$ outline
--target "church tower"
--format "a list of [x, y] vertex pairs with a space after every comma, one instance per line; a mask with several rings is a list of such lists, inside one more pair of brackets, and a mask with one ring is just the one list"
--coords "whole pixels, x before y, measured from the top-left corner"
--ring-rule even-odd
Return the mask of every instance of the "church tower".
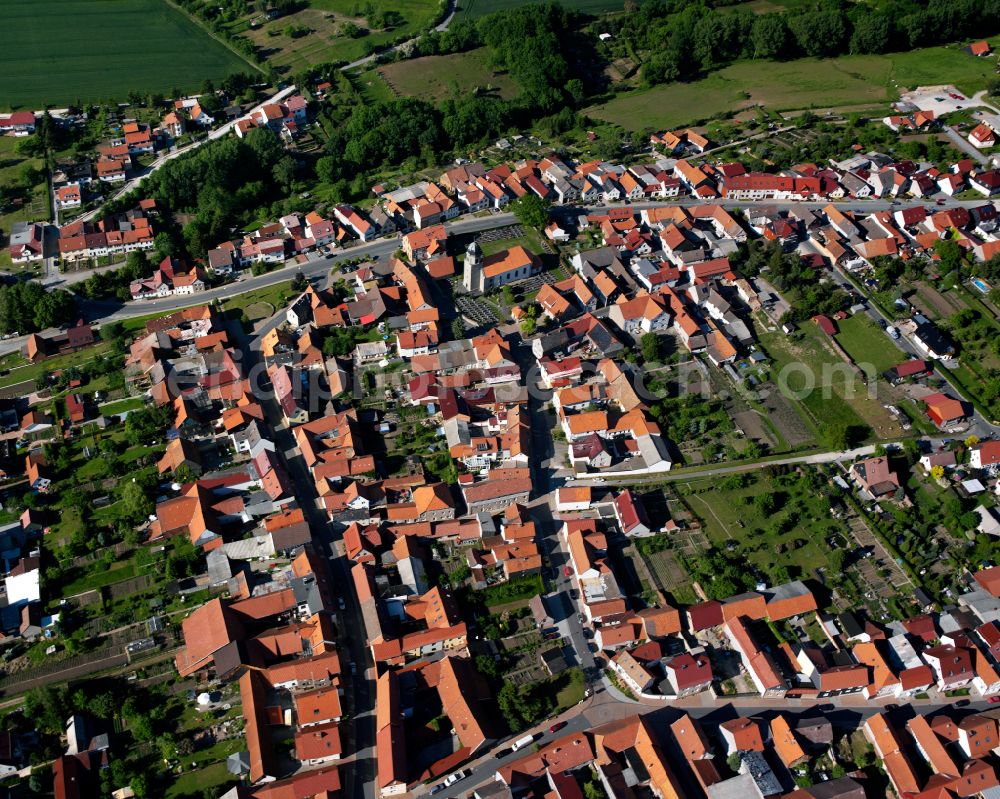
[[467, 291], [481, 293], [483, 292], [483, 255], [478, 243], [474, 240], [467, 248], [464, 263], [463, 283]]

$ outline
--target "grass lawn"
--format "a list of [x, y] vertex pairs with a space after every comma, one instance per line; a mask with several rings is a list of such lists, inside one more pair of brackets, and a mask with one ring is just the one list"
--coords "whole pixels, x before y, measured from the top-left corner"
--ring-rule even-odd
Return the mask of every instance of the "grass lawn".
[[79, 367], [88, 361], [108, 353], [111, 349], [109, 342], [98, 342], [92, 347], [79, 352], [55, 356], [44, 360], [36, 364], [28, 364], [10, 369], [9, 373], [0, 378], [0, 387], [8, 386], [27, 381], [34, 381], [45, 372], [53, 372], [73, 366]]
[[[364, 71], [352, 71], [346, 74], [352, 86], [366, 103], [375, 103], [393, 100], [396, 95], [383, 77], [381, 69], [368, 69]], [[417, 59], [406, 63], [415, 63]]]
[[556, 714], [561, 713], [577, 704], [584, 698], [584, 675], [580, 669], [574, 668], [563, 673], [558, 679], [561, 684], [556, 695], [557, 710]]
[[[460, 0], [456, 14], [456, 20], [464, 18], [477, 18], [493, 12], [515, 8], [529, 3], [534, 0]], [[591, 14], [598, 14], [610, 12], [620, 12], [624, 9], [622, 0], [563, 0], [562, 5], [569, 9]]]
[[124, 319], [120, 323], [125, 333], [130, 334], [137, 334], [141, 335], [145, 334], [146, 323], [149, 322], [177, 312], [178, 311], [165, 311]]
[[101, 588], [115, 583], [122, 582], [135, 576], [136, 573], [134, 563], [128, 562], [123, 564], [115, 565], [107, 569], [100, 565], [100, 570], [95, 573], [87, 575], [63, 586], [63, 596], [70, 596], [90, 590]]
[[155, 446], [147, 446], [129, 447], [127, 451], [122, 455], [122, 460], [127, 463], [134, 462], [141, 458], [154, 454], [161, 455], [165, 450], [165, 446], [157, 445]]
[[275, 308], [285, 305], [294, 293], [291, 288], [291, 280], [237, 295], [224, 301], [223, 306], [224, 311], [244, 311], [252, 305], [259, 303], [267, 303]]
[[539, 235], [536, 231], [530, 230], [525, 230], [522, 236], [518, 237], [502, 239], [490, 241], [480, 241], [480, 247], [484, 256], [490, 256], [502, 251], [520, 245], [537, 255], [544, 253]]
[[236, 778], [229, 773], [224, 760], [212, 764], [206, 767], [190, 771], [173, 779], [172, 783], [165, 793], [166, 799], [194, 796], [207, 789], [217, 788], [220, 795], [224, 787], [236, 782]]
[[[382, 11], [396, 11], [402, 16], [402, 23], [391, 30], [370, 30], [365, 18], [356, 14], [365, 5], [352, 0], [309, 0], [300, 10], [250, 29], [246, 20], [233, 29], [252, 40], [255, 44], [269, 52], [268, 61], [275, 66], [297, 71], [319, 63], [339, 61], [353, 61], [366, 55], [366, 45], [381, 46], [403, 37], [414, 36], [429, 28], [440, 8], [439, 0], [383, 0], [375, 5]], [[369, 32], [354, 39], [342, 33], [343, 25], [349, 22]], [[296, 38], [289, 35], [296, 28], [307, 28], [309, 32]]]
[[465, 94], [479, 88], [496, 90], [501, 97], [508, 99], [516, 95], [518, 90], [514, 82], [507, 74], [494, 72], [489, 66], [486, 47], [467, 52], [441, 56], [428, 56], [384, 66], [363, 74], [371, 80], [381, 78], [391, 95], [411, 96], [431, 101], [438, 101], [455, 93]]
[[140, 397], [130, 397], [125, 399], [115, 401], [102, 404], [99, 408], [100, 412], [105, 415], [111, 415], [120, 414], [129, 411], [139, 410], [145, 406], [145, 401]]
[[486, 588], [476, 592], [482, 599], [486, 607], [492, 607], [521, 600], [525, 600], [545, 592], [541, 577], [537, 575], [515, 578], [507, 582]]
[[[790, 338], [779, 332], [760, 334], [760, 340], [769, 356], [773, 359], [772, 373], [778, 380], [779, 386], [786, 387], [792, 395], [788, 398], [804, 413], [806, 421], [816, 430], [838, 425], [850, 426], [864, 425], [870, 428], [873, 439], [889, 439], [902, 435], [902, 427], [889, 416], [876, 397], [869, 396], [868, 387], [832, 349], [823, 339], [825, 335], [810, 321], [801, 325], [795, 337]], [[805, 390], [811, 384], [813, 390]]]
[[803, 59], [787, 62], [739, 62], [692, 83], [674, 83], [620, 95], [607, 103], [586, 109], [587, 115], [634, 130], [671, 128], [751, 106], [762, 105], [775, 110], [785, 110], [885, 103], [899, 95], [896, 86], [911, 88], [919, 85], [953, 83], [967, 93], [984, 88], [994, 66], [988, 59], [976, 59], [952, 47], [933, 47], [906, 53], [872, 56], [847, 56], [831, 59]]
[[219, 79], [235, 72], [251, 71], [250, 65], [210, 36], [191, 19], [162, 0], [5, 0], [0, 7], [0, 106], [38, 109], [46, 106], [124, 97], [129, 91], [169, 93], [175, 87], [183, 91], [200, 88], [205, 78]]
[[859, 313], [847, 319], [838, 322], [838, 332], [836, 339], [839, 344], [857, 364], [870, 364], [877, 376], [902, 361], [904, 357], [882, 330], [864, 313]]

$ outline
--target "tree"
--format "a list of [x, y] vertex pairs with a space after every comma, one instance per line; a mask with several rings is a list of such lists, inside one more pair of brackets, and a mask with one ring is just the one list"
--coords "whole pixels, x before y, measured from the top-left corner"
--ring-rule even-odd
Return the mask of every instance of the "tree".
[[123, 515], [133, 523], [137, 523], [147, 517], [154, 510], [154, 503], [148, 497], [143, 487], [133, 480], [126, 482], [122, 490], [122, 503]]
[[134, 250], [128, 253], [126, 260], [126, 264], [127, 268], [134, 271], [137, 276], [145, 276], [146, 271], [149, 267], [148, 259], [145, 252], [140, 250]]
[[176, 255], [176, 246], [171, 236], [165, 232], [159, 232], [154, 238], [154, 249], [159, 260]]
[[949, 239], [939, 239], [934, 244], [934, 248], [936, 252], [940, 257], [941, 268], [940, 269], [941, 274], [945, 274], [959, 270], [964, 262], [964, 252], [957, 242]]
[[931, 469], [930, 474], [933, 479], [938, 480], [943, 479], [945, 472], [943, 465], [934, 465]]
[[847, 36], [847, 21], [845, 15], [838, 9], [827, 10], [796, 15], [791, 18], [791, 29], [799, 48], [807, 55], [817, 57], [835, 55], [843, 51]]
[[150, 407], [131, 412], [126, 418], [125, 427], [126, 438], [134, 446], [149, 442], [149, 439], [158, 436], [163, 433], [172, 418], [168, 409], [164, 408]]
[[275, 182], [287, 192], [292, 188], [295, 176], [296, 168], [296, 163], [294, 159], [289, 156], [283, 156], [274, 166], [272, 172]]
[[892, 32], [892, 21], [886, 14], [878, 12], [871, 12], [859, 16], [855, 22], [853, 32], [850, 39], [850, 52], [854, 54], [876, 54], [886, 52], [890, 47]]
[[498, 676], [497, 668], [497, 664], [493, 657], [485, 655], [477, 655], [475, 659], [475, 667], [478, 672], [489, 679], [494, 679]]
[[788, 30], [783, 16], [778, 14], [763, 14], [756, 17], [751, 27], [752, 58], [772, 59], [784, 54], [787, 44]]
[[457, 341], [465, 338], [465, 333], [466, 333], [464, 321], [460, 315], [451, 321], [451, 332], [453, 339]]
[[57, 688], [48, 686], [31, 690], [25, 695], [24, 712], [26, 717], [31, 719], [36, 729], [44, 733], [53, 734], [61, 734], [64, 730], [65, 721], [70, 711], [65, 687]]
[[660, 361], [661, 349], [661, 341], [659, 336], [654, 333], [645, 333], [640, 340], [640, 347], [643, 360], [647, 363], [654, 363]]
[[823, 442], [829, 449], [837, 451], [846, 451], [849, 447], [850, 441], [848, 435], [848, 427], [845, 423], [839, 422], [825, 424], [822, 429], [821, 436]]
[[586, 96], [583, 82], [577, 78], [569, 80], [566, 84], [566, 91], [572, 103], [576, 106], [582, 103]]
[[760, 493], [755, 496], [753, 502], [754, 506], [765, 519], [771, 516], [776, 509], [777, 505], [776, 499], [773, 493]]
[[530, 192], [511, 203], [511, 209], [521, 224], [529, 228], [540, 229], [544, 227], [548, 218], [548, 201], [542, 199], [533, 193]]
[[505, 681], [497, 695], [497, 701], [499, 709], [506, 722], [509, 729], [515, 733], [520, 731], [525, 726], [520, 711], [517, 688], [511, 682]]

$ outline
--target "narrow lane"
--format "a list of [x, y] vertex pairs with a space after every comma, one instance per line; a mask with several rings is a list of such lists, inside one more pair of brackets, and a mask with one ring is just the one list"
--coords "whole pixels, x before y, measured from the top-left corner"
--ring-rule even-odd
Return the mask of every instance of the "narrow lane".
[[[343, 767], [344, 796], [348, 799], [374, 799], [375, 687], [369, 676], [373, 671], [366, 643], [365, 627], [352, 585], [347, 560], [341, 552], [325, 511], [320, 507], [313, 479], [298, 449], [291, 429], [287, 426], [269, 383], [263, 381], [261, 385], [252, 386], [251, 390], [264, 409], [277, 451], [281, 453], [294, 487], [296, 500], [311, 528], [313, 545], [328, 561], [332, 586], [345, 603], [345, 609], [334, 614], [339, 636], [343, 680], [346, 684], [344, 699], [346, 715], [351, 720], [341, 728], [345, 736], [345, 753], [353, 759]], [[248, 338], [238, 323], [234, 322], [230, 325], [233, 336], [240, 343], [245, 373], [263, 365], [260, 334]], [[356, 674], [351, 674], [349, 666], [355, 664]]]

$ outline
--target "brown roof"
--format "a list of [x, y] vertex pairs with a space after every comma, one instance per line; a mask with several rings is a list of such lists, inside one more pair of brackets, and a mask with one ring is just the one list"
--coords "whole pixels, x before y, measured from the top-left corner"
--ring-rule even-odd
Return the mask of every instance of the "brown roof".
[[774, 747], [782, 761], [787, 767], [791, 768], [807, 759], [807, 755], [795, 735], [783, 714], [779, 714], [771, 720], [770, 726]]
[[906, 723], [908, 730], [917, 742], [922, 753], [935, 773], [957, 775], [958, 771], [954, 761], [949, 754], [942, 740], [932, 729], [926, 718], [917, 714]]
[[302, 761], [339, 756], [342, 751], [341, 740], [337, 723], [329, 723], [298, 730], [295, 735], [294, 741], [296, 758]]
[[294, 698], [297, 721], [300, 726], [318, 722], [339, 719], [342, 715], [340, 697], [337, 689], [331, 687], [298, 694]]
[[699, 722], [693, 719], [686, 713], [682, 713], [681, 717], [671, 723], [671, 730], [685, 756], [689, 760], [699, 760], [710, 756], [711, 747]]
[[1000, 597], [1000, 566], [994, 566], [989, 568], [975, 572], [973, 576], [983, 589], [995, 597]]
[[765, 748], [760, 727], [757, 721], [751, 718], [742, 717], [724, 722], [720, 726], [724, 729], [733, 737], [737, 750], [764, 752]]
[[487, 742], [488, 736], [484, 728], [490, 720], [489, 693], [478, 674], [468, 659], [455, 657], [445, 657], [440, 662], [439, 680], [437, 688], [441, 701], [443, 713], [447, 716], [461, 745], [475, 752]]
[[244, 638], [245, 632], [241, 622], [223, 603], [222, 599], [216, 598], [198, 608], [182, 622], [182, 632], [186, 647], [176, 656], [176, 663], [181, 676], [186, 676], [208, 665], [213, 655], [231, 642]]

